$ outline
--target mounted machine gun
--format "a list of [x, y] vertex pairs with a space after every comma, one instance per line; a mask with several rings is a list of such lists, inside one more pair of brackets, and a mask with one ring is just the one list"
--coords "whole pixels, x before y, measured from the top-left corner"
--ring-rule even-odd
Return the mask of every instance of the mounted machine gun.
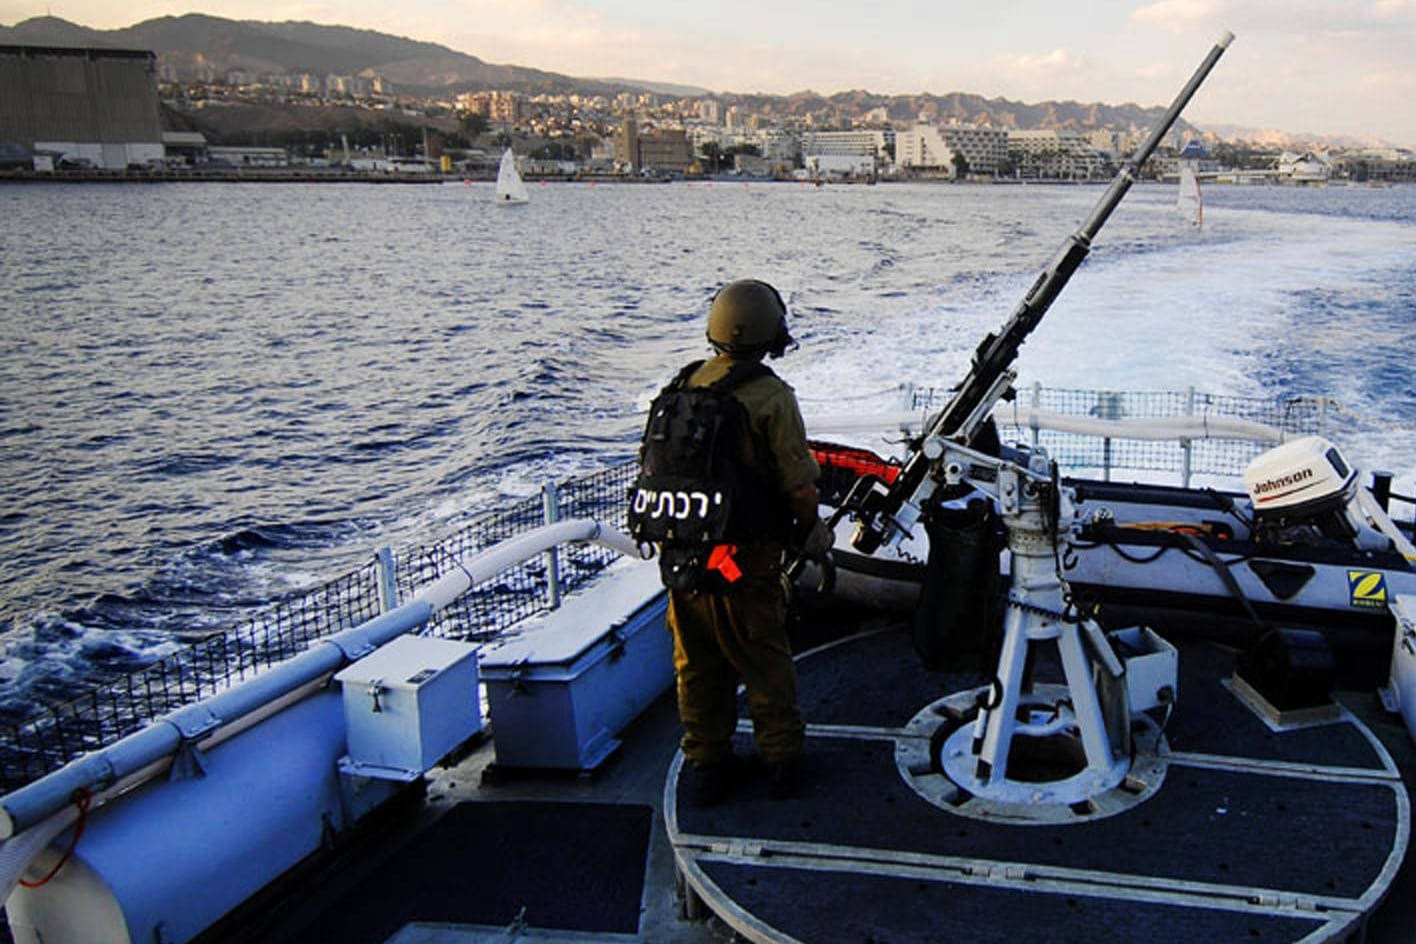
[[[939, 756], [950, 781], [972, 795], [1018, 808], [1086, 804], [1119, 786], [1132, 766], [1130, 713], [1174, 701], [1174, 675], [1144, 686], [1147, 693], [1132, 698], [1125, 686], [1127, 666], [1098, 625], [1075, 612], [1061, 576], [1060, 549], [1070, 535], [1075, 515], [1070, 491], [1061, 485], [1056, 465], [1042, 450], [1021, 448], [1003, 459], [977, 447], [980, 430], [1017, 375], [1011, 368], [1020, 348], [1087, 255], [1094, 238], [1130, 187], [1140, 170], [1234, 38], [1227, 32], [1209, 53], [1145, 141], [1116, 176], [1093, 211], [1032, 286], [998, 333], [988, 335], [977, 349], [968, 375], [944, 410], [929, 420], [895, 482], [891, 486], [863, 477], [839, 510], [857, 519], [854, 547], [866, 555], [910, 532], [930, 499], [978, 490], [991, 498], [1006, 530], [1012, 570], [1000, 657], [994, 682], [977, 699], [977, 716], [951, 733]], [[1010, 775], [1008, 761], [1014, 737], [1063, 738], [1078, 744], [1083, 759], [1069, 775], [1045, 782]], [[1067, 685], [1060, 697], [1040, 696], [1028, 680], [1029, 647], [1041, 641], [1055, 642]]]

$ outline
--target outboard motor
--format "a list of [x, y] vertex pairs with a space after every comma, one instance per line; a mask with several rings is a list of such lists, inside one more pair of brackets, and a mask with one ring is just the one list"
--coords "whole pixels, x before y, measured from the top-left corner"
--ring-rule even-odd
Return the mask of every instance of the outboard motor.
[[1257, 456], [1246, 468], [1243, 477], [1256, 517], [1254, 529], [1256, 541], [1263, 543], [1316, 545], [1326, 540], [1351, 546], [1363, 529], [1363, 517], [1351, 507], [1357, 488], [1357, 474], [1332, 443], [1320, 437], [1309, 436], [1286, 443]]

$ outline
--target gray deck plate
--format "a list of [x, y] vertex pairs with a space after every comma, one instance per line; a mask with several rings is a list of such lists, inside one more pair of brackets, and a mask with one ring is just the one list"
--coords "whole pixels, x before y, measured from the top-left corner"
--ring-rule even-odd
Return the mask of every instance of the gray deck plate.
[[1105, 941], [1187, 944], [1198, 942], [1295, 940], [1320, 928], [1326, 919], [1315, 915], [1281, 915], [1197, 908], [1176, 904], [1100, 898], [1075, 893], [787, 868], [752, 867], [708, 860], [701, 865], [708, 877], [737, 903], [778, 930], [802, 942], [888, 942], [892, 944], [938, 944], [942, 941], [965, 940], [972, 944], [1015, 944], [1021, 940], [1084, 944]]
[[[895, 929], [878, 940], [977, 939], [980, 920], [1043, 928], [1077, 928], [1056, 939], [1091, 939], [1134, 924], [1185, 927], [1184, 940], [1292, 940], [1331, 937], [1349, 928], [1379, 902], [1404, 854], [1410, 824], [1406, 791], [1388, 757], [1353, 721], [1278, 734], [1270, 731], [1218, 684], [1226, 655], [1222, 650], [1182, 651], [1181, 700], [1172, 723], [1178, 744], [1163, 786], [1155, 796], [1124, 814], [1061, 826], [995, 824], [965, 818], [927, 804], [904, 783], [893, 759], [897, 727], [943, 691], [977, 684], [977, 676], [943, 677], [920, 670], [899, 633], [861, 637], [808, 655], [799, 662], [803, 709], [810, 726], [806, 789], [793, 801], [771, 802], [760, 779], [742, 785], [727, 804], [703, 811], [684, 801], [681, 784], [668, 812], [670, 835], [685, 871], [713, 908], [755, 940], [868, 940], [868, 936], [824, 934], [823, 926]], [[926, 937], [912, 938], [914, 921], [891, 916], [914, 898], [954, 904], [927, 907]], [[1164, 937], [1126, 932], [1128, 939], [1160, 940]], [[739, 751], [751, 752], [750, 737], [739, 735]], [[849, 674], [848, 699], [835, 688]], [[839, 906], [854, 901], [867, 912]]]

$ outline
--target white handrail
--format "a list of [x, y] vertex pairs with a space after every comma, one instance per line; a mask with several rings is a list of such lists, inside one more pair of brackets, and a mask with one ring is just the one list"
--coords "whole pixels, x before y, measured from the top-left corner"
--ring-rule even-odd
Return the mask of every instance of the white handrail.
[[[1205, 414], [1154, 418], [1104, 419], [1045, 410], [1016, 401], [998, 405], [991, 415], [999, 424], [1120, 439], [1163, 441], [1174, 440], [1230, 439], [1274, 443], [1283, 443], [1289, 434], [1274, 426], [1234, 417]], [[897, 430], [912, 430], [922, 427], [925, 417], [919, 411], [895, 411], [861, 415], [808, 417], [807, 426], [811, 434], [840, 433], [887, 432]]]

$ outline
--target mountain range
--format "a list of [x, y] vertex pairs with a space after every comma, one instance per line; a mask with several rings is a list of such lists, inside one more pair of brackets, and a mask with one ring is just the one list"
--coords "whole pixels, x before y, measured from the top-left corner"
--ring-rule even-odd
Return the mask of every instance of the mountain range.
[[0, 27], [0, 44], [91, 46], [152, 50], [182, 78], [195, 78], [205, 72], [299, 73], [352, 75], [377, 74], [392, 82], [401, 93], [428, 95], [491, 87], [526, 92], [579, 92], [601, 94], [637, 85], [627, 80], [582, 79], [519, 66], [490, 64], [476, 57], [439, 45], [367, 30], [302, 22], [239, 21], [199, 14], [153, 18], [125, 28], [106, 30], [93, 29], [50, 16], [30, 18], [11, 27]]
[[[119, 47], [151, 50], [182, 79], [239, 70], [256, 74], [381, 75], [402, 94], [433, 99], [479, 89], [611, 95], [621, 91], [652, 91], [684, 97], [709, 94], [706, 90], [626, 78], [585, 78], [511, 65], [494, 64], [441, 45], [365, 30], [303, 22], [238, 21], [199, 14], [153, 18], [122, 29], [97, 30], [50, 16], [32, 18], [0, 30], [0, 44]], [[858, 90], [826, 95], [808, 91], [782, 96], [717, 93], [714, 98], [764, 114], [798, 118], [809, 113], [854, 117], [882, 108], [893, 122], [911, 121], [920, 116], [939, 122], [953, 120], [1011, 128], [1133, 131], [1151, 126], [1163, 113], [1163, 107], [1050, 101], [1026, 103], [968, 93], [887, 95]], [[1181, 131], [1193, 133], [1193, 127], [1180, 123]]]

